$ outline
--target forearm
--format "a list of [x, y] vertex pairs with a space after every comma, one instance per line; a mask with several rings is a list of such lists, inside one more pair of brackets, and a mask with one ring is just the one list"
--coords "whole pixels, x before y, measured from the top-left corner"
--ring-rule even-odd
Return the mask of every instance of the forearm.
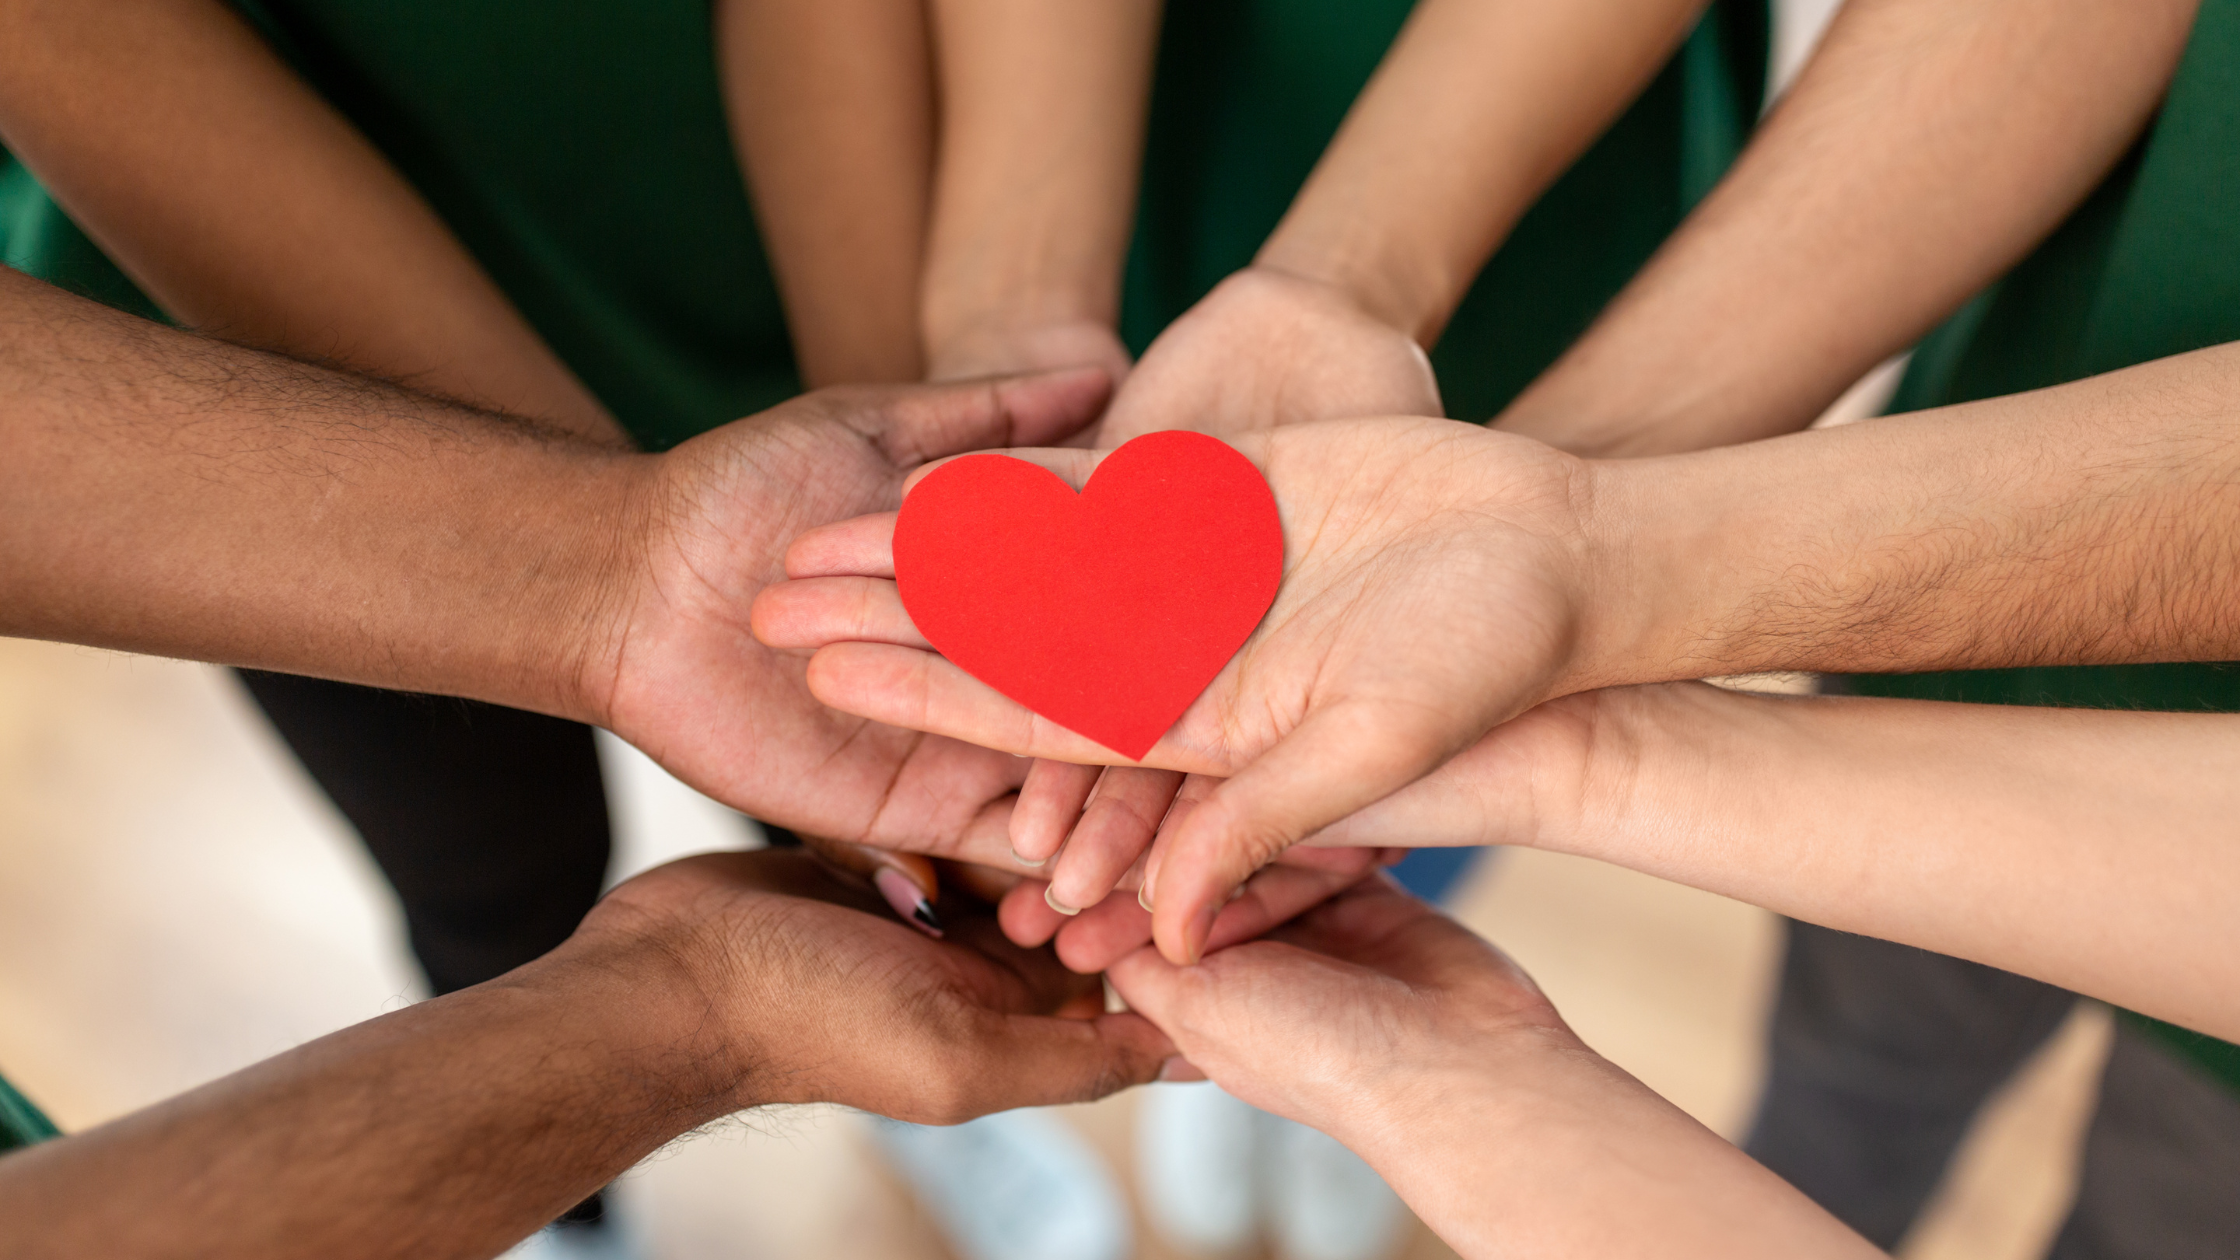
[[1786, 1183], [1565, 1032], [1550, 1032], [1522, 1041], [1514, 1035], [1456, 1047], [1450, 1064], [1379, 1065], [1362, 1078], [1404, 1077], [1363, 1090], [1368, 1106], [1337, 1135], [1365, 1157], [1439, 1237], [1469, 1260], [1505, 1256], [1831, 1257], [1876, 1255], [1872, 1248]]
[[925, 361], [917, 323], [935, 129], [928, 28], [922, 0], [721, 0], [713, 13], [730, 126], [784, 301], [800, 370], [808, 385], [908, 381], [921, 377]]
[[245, 23], [217, 0], [150, 0], [94, 7], [62, 0], [7, 0], [0, 16], [0, 139], [33, 170], [79, 225], [174, 319], [219, 336], [402, 381], [424, 391], [531, 416], [612, 441], [622, 437], [602, 406], [549, 350], [415, 192], [355, 130], [302, 83]]
[[1547, 186], [1607, 127], [1667, 59], [1703, 6], [1702, 0], [1608, 0], [1552, 5], [1523, 0], [1423, 0], [1257, 261], [1264, 266], [1337, 285], [1375, 317], [1430, 345], [1496, 246]]
[[1693, 686], [1628, 689], [1592, 697], [1593, 734], [1575, 809], [1550, 811], [1534, 843], [1630, 867], [1819, 924], [1985, 962], [2225, 1037], [2240, 1036], [2240, 921], [2240, 852], [2230, 840], [2240, 799], [2240, 718], [2217, 715], [2065, 711], [1860, 699], [1753, 696]]
[[921, 315], [932, 366], [938, 374], [953, 360], [963, 370], [990, 356], [994, 343], [1036, 335], [1036, 330], [1085, 324], [1110, 329], [1117, 323], [1121, 269], [1130, 233], [1160, 8], [1158, 0], [1119, 0], [1083, 5], [1042, 3], [1038, 0], [932, 0], [941, 82], [942, 127]]
[[1505, 413], [1502, 425], [1588, 455], [1649, 455], [1735, 442], [1803, 428], [1875, 364], [1908, 346], [2031, 249], [2089, 193], [2155, 111], [2185, 43], [2198, 0], [1981, 0], [1854, 0], [1839, 13], [1820, 50], [1723, 183], [1580, 341]]
[[554, 431], [434, 401], [386, 385], [162, 329], [0, 270], [0, 440], [9, 455], [0, 486], [0, 632], [457, 694], [589, 719], [604, 648], [594, 648], [619, 618], [608, 583], [636, 559], [627, 550], [650, 457], [624, 454]]
[[1869, 673], [2058, 664], [2225, 660], [2240, 655], [2240, 605], [2228, 597], [2240, 575], [2240, 448], [2240, 343], [2184, 355], [2047, 390], [1668, 459], [1589, 463], [1576, 493], [1584, 513], [1579, 605], [1587, 614], [1569, 671], [1550, 694], [1614, 684], [1781, 670]]
[[729, 1048], [705, 1044], [694, 999], [652, 950], [620, 956], [557, 955], [499, 980], [358, 1025], [101, 1128], [29, 1149], [0, 1162], [0, 1216], [16, 1224], [0, 1251], [11, 1257], [168, 1256], [484, 1257], [527, 1235], [673, 1137], [750, 1102]]

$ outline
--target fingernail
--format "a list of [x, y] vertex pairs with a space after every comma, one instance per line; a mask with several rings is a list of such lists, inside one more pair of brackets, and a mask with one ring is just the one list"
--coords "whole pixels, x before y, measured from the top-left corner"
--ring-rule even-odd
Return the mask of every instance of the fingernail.
[[1025, 866], [1032, 868], [1039, 868], [1048, 864], [1050, 859], [1046, 857], [1038, 860], [1029, 858], [1022, 854], [1013, 846], [1011, 850], [1015, 860]]
[[882, 867], [874, 874], [873, 881], [878, 890], [898, 915], [929, 935], [938, 938], [943, 937], [943, 926], [930, 901], [913, 881], [894, 867]]
[[1149, 891], [1150, 885], [1146, 883], [1138, 887], [1136, 898], [1140, 906], [1147, 912], [1154, 912], [1154, 908], [1150, 899]]
[[1074, 917], [1082, 912], [1079, 908], [1071, 907], [1060, 901], [1054, 894], [1054, 887], [1046, 885], [1044, 894], [1045, 900], [1050, 908], [1066, 917]]
[[1193, 965], [1202, 961], [1211, 929], [1221, 907], [1213, 906], [1201, 910], [1194, 918], [1185, 936], [1185, 948], [1189, 963]]
[[1197, 1081], [1201, 1076], [1188, 1061], [1180, 1056], [1171, 1056], [1163, 1062], [1158, 1077], [1162, 1081], [1171, 1081], [1176, 1080]]

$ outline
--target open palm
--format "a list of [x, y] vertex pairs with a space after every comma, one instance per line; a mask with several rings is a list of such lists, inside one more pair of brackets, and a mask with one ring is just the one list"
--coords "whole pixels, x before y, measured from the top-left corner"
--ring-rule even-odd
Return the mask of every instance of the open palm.
[[749, 631], [748, 611], [759, 591], [781, 577], [786, 543], [804, 529], [897, 505], [906, 473], [931, 458], [992, 446], [1059, 441], [1093, 418], [1109, 392], [1102, 372], [1089, 371], [1008, 382], [822, 391], [689, 441], [654, 461], [640, 500], [637, 546], [601, 652], [583, 666], [601, 703], [600, 721], [702, 792], [760, 818], [817, 835], [939, 854], [1005, 852], [1004, 820], [1026, 764], [1014, 756], [829, 710], [809, 693], [803, 660], [764, 648]]
[[[1169, 958], [1194, 960], [1228, 891], [1287, 847], [1432, 771], [1492, 727], [1560, 690], [1580, 627], [1575, 596], [1586, 559], [1578, 551], [1577, 461], [1532, 441], [1449, 421], [1407, 417], [1305, 424], [1232, 439], [1266, 474], [1280, 507], [1286, 542], [1285, 578], [1267, 618], [1141, 764], [1227, 780], [1166, 817], [1148, 870], [1156, 938]], [[807, 676], [815, 695], [841, 710], [1024, 755], [1097, 765], [1126, 759], [1023, 709], [936, 655], [913, 628], [891, 581], [891, 514], [811, 531], [788, 554], [789, 582], [766, 590], [755, 606], [755, 632], [772, 645], [817, 649]], [[1085, 451], [1019, 452], [1081, 486], [1101, 456]]]

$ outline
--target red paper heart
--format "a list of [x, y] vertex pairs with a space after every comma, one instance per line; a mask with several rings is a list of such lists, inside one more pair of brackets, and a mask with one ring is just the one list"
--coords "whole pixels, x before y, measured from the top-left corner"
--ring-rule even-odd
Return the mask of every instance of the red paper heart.
[[1282, 533], [1274, 497], [1256, 466], [1228, 445], [1207, 435], [1173, 430], [1139, 436], [1104, 458], [1080, 494], [1041, 466], [1000, 454], [971, 455], [942, 465], [915, 486], [900, 510], [892, 549], [901, 598], [918, 629], [949, 661], [1036, 713], [1133, 759], [1140, 759], [1201, 693], [1254, 630], [1274, 599], [1282, 575]]

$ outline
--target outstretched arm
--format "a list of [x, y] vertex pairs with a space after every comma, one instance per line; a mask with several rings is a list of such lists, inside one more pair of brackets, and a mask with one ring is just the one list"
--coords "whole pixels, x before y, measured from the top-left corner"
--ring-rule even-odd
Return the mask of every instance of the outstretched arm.
[[1644, 456], [1748, 440], [1804, 428], [1875, 364], [1909, 346], [2052, 231], [2108, 171], [2156, 109], [2186, 41], [2198, 0], [1853, 0], [1843, 6], [1815, 56], [1723, 182], [1586, 334], [1499, 418], [1503, 426], [1586, 455]]
[[1106, 445], [1156, 429], [1187, 427], [1221, 434], [1326, 417], [1440, 412], [1439, 394], [1424, 355], [1486, 261], [1524, 212], [1641, 90], [1685, 35], [1703, 0], [1606, 0], [1552, 5], [1523, 0], [1422, 0], [1283, 219], [1247, 269], [1232, 276], [1155, 341], [1105, 423]]
[[606, 441], [624, 440], [604, 408], [539, 338], [413, 189], [360, 134], [295, 76], [249, 26], [220, 0], [146, 0], [98, 6], [51, 0], [0, 2], [0, 142], [27, 164], [80, 226], [173, 318], [213, 335], [362, 371], [430, 393], [527, 416]]
[[2240, 930], [2228, 908], [2240, 899], [2240, 853], [2230, 841], [2240, 798], [2240, 717], [2050, 710], [1856, 698], [1756, 696], [1690, 683], [1592, 692], [1554, 702], [1501, 727], [1431, 776], [1333, 827], [1317, 843], [1521, 844], [1590, 856], [1773, 909], [1796, 919], [1970, 958], [2228, 1038], [2240, 1036]]
[[0, 1210], [10, 1222], [10, 1257], [291, 1256], [457, 1258], [493, 1256], [677, 1135], [737, 1110], [776, 1103], [831, 1102], [935, 1124], [1011, 1107], [1087, 1100], [1154, 1076], [1170, 1048], [1137, 1016], [1101, 1014], [1101, 994], [1046, 956], [1007, 947], [984, 917], [957, 916], [943, 944], [876, 916], [865, 894], [835, 881], [798, 853], [701, 856], [655, 870], [615, 890], [561, 949], [500, 979], [360, 1024], [98, 1129], [0, 1159]]
[[1525, 974], [1485, 941], [1378, 877], [1261, 940], [1222, 950], [1195, 967], [1177, 968], [1145, 948], [1113, 965], [1109, 979], [1128, 1004], [1165, 1029], [1189, 1063], [1247, 1102], [1327, 1132], [1366, 1159], [1438, 1235], [1464, 1257], [1867, 1257], [1881, 1254], [1787, 1184], [1580, 1042]]

